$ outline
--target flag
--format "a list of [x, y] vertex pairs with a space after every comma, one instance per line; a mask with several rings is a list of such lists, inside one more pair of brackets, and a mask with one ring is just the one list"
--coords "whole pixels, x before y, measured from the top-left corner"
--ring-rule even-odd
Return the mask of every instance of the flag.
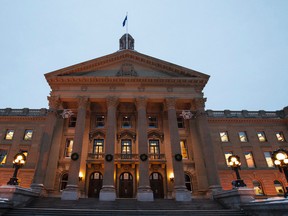
[[127, 14], [124, 20], [122, 26], [123, 24], [123, 28], [126, 24], [127, 18]]

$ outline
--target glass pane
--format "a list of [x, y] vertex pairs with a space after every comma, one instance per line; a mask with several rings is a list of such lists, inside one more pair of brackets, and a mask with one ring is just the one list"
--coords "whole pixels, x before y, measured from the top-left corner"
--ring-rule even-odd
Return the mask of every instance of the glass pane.
[[256, 195], [264, 195], [262, 187], [260, 183], [260, 182], [254, 180], [253, 182], [254, 190]]
[[274, 183], [275, 189], [278, 195], [284, 195], [284, 190], [282, 184], [277, 180], [275, 180]]
[[12, 138], [13, 140], [14, 130], [10, 130], [10, 129], [6, 131], [5, 140], [12, 140]]
[[284, 142], [285, 140], [283, 132], [276, 132], [276, 136], [278, 141], [280, 142]]
[[228, 134], [227, 132], [220, 132], [219, 135], [220, 133], [220, 138], [222, 142], [228, 142], [229, 141]]
[[31, 140], [32, 139], [33, 131], [34, 130], [25, 130], [24, 139], [25, 140]]
[[273, 161], [271, 157], [271, 153], [269, 152], [264, 152], [264, 154], [268, 167], [274, 167], [274, 165]]
[[66, 141], [65, 156], [66, 157], [71, 157], [71, 156], [73, 149], [73, 139], [67, 139]]
[[261, 132], [257, 132], [257, 135], [260, 142], [266, 142], [267, 140], [264, 132], [263, 131]]
[[183, 159], [188, 159], [188, 155], [187, 151], [186, 142], [182, 140], [180, 142], [181, 152]]
[[254, 168], [255, 166], [253, 158], [252, 152], [246, 152], [244, 153], [248, 168], [249, 167], [250, 168]]
[[248, 141], [247, 137], [246, 132], [239, 132], [238, 135], [239, 133], [239, 138], [241, 142], [247, 142]]
[[7, 155], [7, 151], [5, 150], [0, 150], [0, 165], [1, 165], [6, 163]]
[[105, 122], [103, 121], [105, 121], [105, 117], [103, 116], [97, 116], [96, 119], [96, 127], [99, 128], [103, 128], [105, 126]]
[[232, 156], [232, 152], [226, 152], [224, 153], [225, 155], [226, 163], [229, 167], [230, 166], [228, 160], [229, 157]]

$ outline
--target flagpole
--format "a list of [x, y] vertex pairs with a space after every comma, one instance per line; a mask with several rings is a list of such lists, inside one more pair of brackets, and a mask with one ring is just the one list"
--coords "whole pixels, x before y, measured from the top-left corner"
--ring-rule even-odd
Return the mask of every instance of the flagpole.
[[128, 12], [126, 12], [126, 18], [127, 16], [126, 25], [126, 49], [128, 49]]

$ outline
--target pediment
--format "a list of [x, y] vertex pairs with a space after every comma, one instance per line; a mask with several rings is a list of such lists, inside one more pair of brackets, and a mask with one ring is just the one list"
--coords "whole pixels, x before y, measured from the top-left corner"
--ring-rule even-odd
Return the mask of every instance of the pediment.
[[58, 77], [64, 78], [65, 77], [106, 77], [134, 77], [169, 78], [192, 78], [208, 80], [209, 76], [200, 72], [186, 68], [149, 56], [142, 54], [132, 50], [123, 50], [98, 58], [55, 71], [50, 73], [44, 74], [48, 82], [52, 79]]

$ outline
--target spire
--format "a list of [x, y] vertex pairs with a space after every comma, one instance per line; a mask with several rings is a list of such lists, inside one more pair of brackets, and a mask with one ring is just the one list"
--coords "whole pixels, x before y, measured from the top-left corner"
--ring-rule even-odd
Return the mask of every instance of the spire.
[[[125, 34], [120, 38], [119, 43], [119, 48], [120, 46], [119, 50], [130, 49], [130, 50], [134, 50], [134, 40], [132, 36], [129, 34], [127, 33]], [[126, 47], [126, 43], [128, 42], [128, 44]]]

